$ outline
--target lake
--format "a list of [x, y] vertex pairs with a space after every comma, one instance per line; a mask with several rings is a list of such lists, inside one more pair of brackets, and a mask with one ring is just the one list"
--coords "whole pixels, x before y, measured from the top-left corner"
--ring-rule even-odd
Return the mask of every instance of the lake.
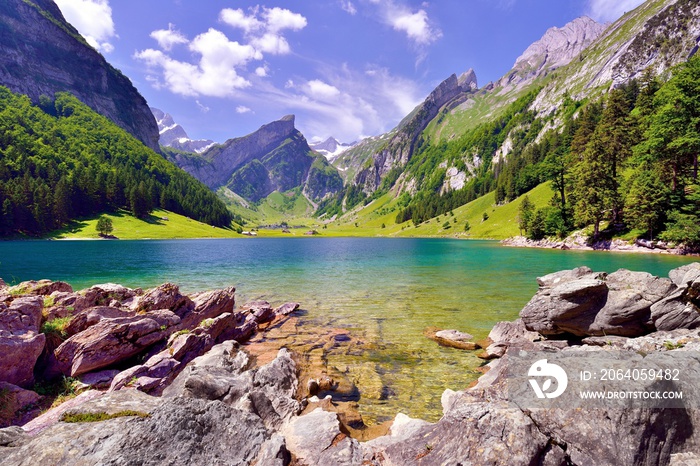
[[185, 293], [236, 285], [239, 303], [253, 299], [264, 299], [275, 305], [288, 301], [298, 301], [308, 313], [303, 318], [315, 324], [343, 327], [376, 345], [376, 350], [360, 355], [335, 356], [331, 363], [345, 372], [369, 367], [387, 389], [382, 399], [363, 397], [360, 401], [361, 411], [369, 423], [392, 419], [397, 411], [434, 420], [441, 415], [440, 396], [445, 388], [463, 389], [480, 375], [474, 370], [482, 363], [473, 353], [438, 346], [422, 334], [427, 327], [454, 328], [484, 339], [495, 322], [516, 319], [519, 312], [537, 290], [536, 277], [560, 270], [586, 265], [595, 270], [611, 272], [623, 268], [666, 276], [669, 270], [698, 259], [666, 255], [509, 248], [492, 241], [432, 239], [352, 238], [244, 238], [216, 240], [123, 241], [0, 241], [0, 277], [9, 283], [44, 278], [69, 282], [75, 290], [110, 281], [132, 287], [152, 287], [167, 281], [178, 284]]

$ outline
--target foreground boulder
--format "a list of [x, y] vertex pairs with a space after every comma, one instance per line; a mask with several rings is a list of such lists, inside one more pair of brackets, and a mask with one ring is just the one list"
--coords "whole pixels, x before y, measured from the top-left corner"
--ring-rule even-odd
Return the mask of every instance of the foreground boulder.
[[65, 292], [69, 293], [73, 291], [72, 287], [67, 283], [59, 281], [40, 280], [38, 281], [26, 281], [9, 288], [8, 291], [12, 294], [21, 295], [44, 296], [48, 296], [55, 292]]
[[700, 327], [700, 279], [695, 265], [688, 265], [670, 272], [674, 279], [655, 277], [647, 273], [629, 271], [622, 269], [612, 274], [596, 273], [585, 267], [555, 273], [538, 279], [540, 289], [520, 313], [526, 329], [547, 336], [576, 336], [580, 337], [600, 335], [639, 336], [658, 330], [670, 330], [680, 328], [690, 329]]
[[283, 349], [272, 363], [257, 369], [247, 369], [247, 356], [236, 348], [235, 342], [228, 342], [213, 348], [206, 356], [192, 362], [165, 397], [153, 397], [133, 389], [107, 393], [87, 392], [27, 425], [32, 434], [0, 429], [0, 447], [4, 465], [55, 464], [75, 465], [186, 464], [209, 465], [232, 464], [260, 464], [282, 466], [289, 464], [291, 458], [285, 446], [284, 438], [274, 431], [282, 424], [267, 422], [273, 418], [288, 420], [299, 411], [298, 403], [292, 397], [297, 385], [295, 365], [288, 352]]
[[4, 382], [0, 382], [0, 428], [7, 427], [13, 425], [21, 425], [37, 415], [39, 411], [39, 404], [42, 397], [30, 390], [26, 390], [11, 384]]
[[55, 355], [62, 372], [69, 376], [76, 376], [99, 369], [107, 367], [115, 363], [129, 358], [138, 354], [145, 349], [170, 335], [168, 329], [180, 323], [180, 319], [170, 311], [160, 310], [137, 316], [106, 319], [71, 337], [59, 346], [55, 351]]
[[40, 331], [44, 298], [40, 296], [27, 296], [13, 299], [9, 306], [0, 303], [0, 381], [27, 388], [33, 384], [34, 378], [34, 367], [44, 348], [46, 337]]

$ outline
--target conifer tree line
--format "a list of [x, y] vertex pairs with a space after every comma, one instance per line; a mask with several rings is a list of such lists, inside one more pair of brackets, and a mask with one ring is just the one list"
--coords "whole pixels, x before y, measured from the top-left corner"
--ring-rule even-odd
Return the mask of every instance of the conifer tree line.
[[[521, 228], [534, 240], [549, 235], [563, 236], [575, 228], [591, 226], [592, 239], [629, 230], [649, 240], [659, 239], [696, 248], [700, 246], [700, 188], [698, 184], [698, 154], [700, 150], [700, 56], [674, 68], [670, 79], [663, 83], [648, 70], [640, 79], [610, 91], [604, 99], [579, 107], [577, 118], [568, 118], [562, 133], [552, 133], [540, 144], [547, 145], [546, 155], [538, 165], [542, 179], [550, 179], [556, 193], [550, 207], [535, 211], [528, 199], [521, 203], [519, 219]], [[608, 225], [605, 233], [600, 229], [603, 224]], [[509, 180], [504, 176], [501, 181], [507, 184]]]
[[14, 94], [5, 87], [0, 87], [0, 235], [24, 234], [40, 235], [63, 226], [73, 219], [119, 209], [130, 210], [136, 217], [145, 218], [153, 208], [159, 207], [220, 227], [230, 227], [232, 216], [220, 200], [205, 186], [167, 161], [107, 119], [97, 114], [70, 94], [59, 92], [53, 100], [43, 96], [38, 106], [34, 106], [26, 96]]

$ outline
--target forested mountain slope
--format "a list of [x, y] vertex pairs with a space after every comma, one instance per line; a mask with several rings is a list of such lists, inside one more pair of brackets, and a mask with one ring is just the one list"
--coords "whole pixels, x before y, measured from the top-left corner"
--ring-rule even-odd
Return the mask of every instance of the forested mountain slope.
[[17, 93], [28, 95], [36, 105], [42, 96], [53, 99], [56, 92], [69, 92], [95, 111], [107, 117], [152, 149], [158, 151], [158, 128], [146, 102], [127, 77], [108, 63], [103, 56], [91, 47], [72, 25], [67, 22], [53, 0], [3, 0], [0, 4], [0, 84]]
[[15, 94], [0, 86], [0, 235], [18, 234], [39, 235], [60, 227], [75, 218], [123, 208], [131, 210], [136, 217], [145, 217], [152, 208], [161, 207], [216, 226], [230, 226], [232, 216], [214, 194], [205, 186], [154, 152], [106, 118], [96, 113], [69, 93], [57, 93], [55, 101], [42, 100], [42, 107], [34, 106], [28, 97]]

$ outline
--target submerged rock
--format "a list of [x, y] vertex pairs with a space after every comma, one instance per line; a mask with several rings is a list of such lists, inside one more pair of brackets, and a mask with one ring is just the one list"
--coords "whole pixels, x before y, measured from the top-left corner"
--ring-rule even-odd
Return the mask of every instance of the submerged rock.
[[481, 347], [472, 341], [473, 337], [472, 335], [453, 329], [445, 330], [427, 329], [425, 333], [431, 339], [443, 346], [466, 350], [475, 350]]

